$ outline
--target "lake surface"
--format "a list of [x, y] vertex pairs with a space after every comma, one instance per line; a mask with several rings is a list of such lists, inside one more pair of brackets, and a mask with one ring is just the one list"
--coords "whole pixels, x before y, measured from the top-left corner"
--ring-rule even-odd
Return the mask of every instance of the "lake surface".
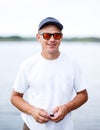
[[[78, 61], [82, 68], [87, 82], [87, 88], [89, 96], [89, 99], [87, 103], [78, 109], [72, 112], [72, 116], [74, 121], [75, 129], [76, 130], [100, 130], [100, 44], [96, 43], [74, 43], [68, 42], [70, 43], [62, 43], [60, 49], [61, 51], [65, 51], [67, 54], [73, 58]], [[20, 111], [17, 110], [10, 102], [10, 97], [14, 81], [21, 62], [25, 59], [37, 52], [40, 51], [40, 45], [39, 43], [31, 42], [0, 42], [0, 130], [22, 130], [23, 121], [22, 120], [20, 116]]]

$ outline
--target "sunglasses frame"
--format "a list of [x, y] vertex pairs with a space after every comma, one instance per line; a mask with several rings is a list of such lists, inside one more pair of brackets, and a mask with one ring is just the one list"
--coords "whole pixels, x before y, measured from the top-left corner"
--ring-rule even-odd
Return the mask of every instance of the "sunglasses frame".
[[[61, 32], [53, 33], [48, 33], [44, 32], [46, 33], [40, 33], [38, 34], [42, 35], [45, 40], [49, 40], [51, 37], [52, 35], [55, 40], [60, 40], [61, 39], [63, 34]], [[51, 36], [49, 38], [45, 38], [45, 36], [43, 35], [48, 34], [48, 36]], [[60, 34], [60, 38], [56, 38], [55, 34], [56, 35], [59, 34]]]

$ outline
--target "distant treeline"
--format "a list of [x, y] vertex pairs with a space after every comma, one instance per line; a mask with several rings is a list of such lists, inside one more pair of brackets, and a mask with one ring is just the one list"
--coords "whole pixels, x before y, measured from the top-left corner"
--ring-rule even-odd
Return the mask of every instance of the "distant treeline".
[[27, 37], [15, 36], [5, 36], [7, 37], [3, 36], [4, 37], [0, 36], [0, 41], [33, 41], [37, 40], [33, 37]]
[[[98, 37], [72, 37], [70, 38], [63, 38], [63, 41], [70, 42], [100, 42], [100, 38]], [[6, 41], [27, 41], [25, 42], [30, 41], [36, 41], [36, 38], [34, 37], [28, 37], [14, 36], [9, 36], [3, 37], [5, 36], [0, 36], [0, 41], [3, 41], [1, 42]]]

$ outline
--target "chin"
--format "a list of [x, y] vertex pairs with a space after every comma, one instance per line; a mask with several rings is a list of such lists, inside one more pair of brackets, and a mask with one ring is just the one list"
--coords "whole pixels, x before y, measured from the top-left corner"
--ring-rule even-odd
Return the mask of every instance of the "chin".
[[50, 54], [55, 54], [59, 52], [56, 50], [48, 50], [49, 55]]

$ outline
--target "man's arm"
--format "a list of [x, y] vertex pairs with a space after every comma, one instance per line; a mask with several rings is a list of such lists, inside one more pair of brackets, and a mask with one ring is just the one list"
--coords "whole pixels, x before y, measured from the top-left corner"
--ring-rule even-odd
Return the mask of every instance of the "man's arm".
[[53, 111], [53, 112], [55, 116], [50, 118], [52, 119], [51, 120], [55, 122], [58, 122], [64, 118], [65, 116], [66, 115], [70, 112], [78, 108], [85, 103], [88, 99], [88, 94], [86, 89], [77, 93], [77, 95], [73, 98], [74, 99], [69, 102], [63, 105], [59, 106], [56, 107]]
[[69, 112], [78, 108], [85, 103], [88, 99], [88, 94], [86, 88], [85, 90], [78, 92], [77, 93], [77, 94], [74, 98], [73, 100], [66, 104], [65, 105], [67, 108]]
[[30, 115], [32, 114], [32, 111], [34, 111], [34, 107], [32, 106], [23, 99], [23, 94], [15, 91], [13, 90], [11, 97], [11, 103], [17, 108], [21, 111]]
[[36, 121], [40, 123], [44, 123], [48, 121], [49, 119], [49, 115], [48, 114], [44, 109], [38, 108], [34, 106], [33, 106], [27, 102], [23, 99], [23, 94], [21, 93], [19, 93], [13, 90], [11, 97], [11, 103], [21, 111], [29, 115], [33, 116], [33, 117]]

